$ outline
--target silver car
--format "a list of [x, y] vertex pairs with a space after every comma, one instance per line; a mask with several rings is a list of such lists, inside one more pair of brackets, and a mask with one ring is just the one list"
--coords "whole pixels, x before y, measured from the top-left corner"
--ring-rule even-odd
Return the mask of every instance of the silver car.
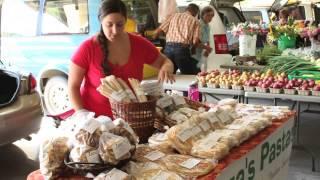
[[40, 127], [41, 120], [43, 115], [41, 104], [40, 97], [37, 91], [35, 91], [35, 87], [36, 83], [35, 78], [31, 74], [25, 75], [12, 71], [1, 66], [0, 63], [0, 146], [11, 143], [22, 138], [28, 137], [29, 135], [38, 131]]

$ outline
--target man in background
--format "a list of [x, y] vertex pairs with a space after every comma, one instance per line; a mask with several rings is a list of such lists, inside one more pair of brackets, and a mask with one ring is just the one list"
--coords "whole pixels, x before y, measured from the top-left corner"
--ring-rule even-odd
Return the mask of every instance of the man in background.
[[196, 46], [210, 51], [211, 49], [210, 47], [203, 44], [199, 43], [200, 31], [200, 23], [196, 17], [199, 12], [199, 8], [196, 4], [190, 3], [187, 8], [185, 12], [181, 13], [176, 13], [172, 15], [160, 25], [160, 27], [155, 31], [154, 38], [157, 38], [161, 33], [165, 33], [166, 37], [166, 43], [164, 53], [167, 57], [173, 61], [174, 65], [174, 73], [179, 69], [182, 74], [196, 74], [201, 70], [197, 66], [197, 61], [191, 57], [191, 52], [190, 50], [192, 46]]

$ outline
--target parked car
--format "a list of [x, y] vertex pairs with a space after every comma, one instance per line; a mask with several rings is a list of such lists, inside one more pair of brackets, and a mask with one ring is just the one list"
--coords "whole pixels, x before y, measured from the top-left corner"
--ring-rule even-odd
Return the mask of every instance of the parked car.
[[[70, 58], [72, 54], [82, 41], [98, 32], [100, 28], [97, 11], [101, 0], [3, 0], [1, 12], [1, 59], [8, 65], [23, 69], [36, 75], [38, 84], [37, 88], [42, 100], [44, 111], [48, 114], [59, 114], [70, 110], [71, 108], [67, 92], [67, 81]], [[208, 68], [211, 69], [219, 68], [220, 64], [231, 61], [232, 56], [228, 52], [228, 46], [225, 27], [219, 16], [215, 16], [210, 24], [212, 31], [212, 35], [210, 41], [214, 51], [210, 55]], [[129, 18], [133, 18], [137, 23], [137, 31], [143, 35], [145, 30], [150, 27], [147, 20], [154, 23], [152, 26], [157, 26], [157, 0], [124, 0], [128, 8], [128, 12]], [[240, 0], [202, 0], [202, 1], [203, 5], [213, 5], [217, 11], [219, 7], [231, 21], [235, 20], [235, 16], [226, 12], [230, 9], [234, 11], [233, 3]], [[192, 3], [200, 3], [201, 0], [195, 0]], [[192, 2], [188, 0], [184, 0], [188, 3]], [[240, 14], [236, 13], [237, 17]]]
[[1, 86], [0, 91], [0, 146], [11, 143], [15, 141], [28, 136], [33, 133], [37, 132], [39, 130], [42, 116], [43, 115], [41, 106], [41, 102], [39, 94], [35, 89], [36, 85], [36, 81], [34, 77], [30, 74], [21, 74], [15, 71], [0, 66], [0, 82]]

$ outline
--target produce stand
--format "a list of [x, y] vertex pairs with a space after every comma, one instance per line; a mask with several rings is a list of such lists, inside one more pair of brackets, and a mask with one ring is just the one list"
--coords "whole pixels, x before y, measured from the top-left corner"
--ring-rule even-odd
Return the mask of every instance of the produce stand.
[[[190, 85], [194, 83], [196, 79], [196, 75], [176, 75], [175, 78], [176, 78], [174, 83], [170, 84], [171, 83], [165, 83], [163, 84], [163, 88], [167, 90], [187, 91], [188, 91]], [[207, 95], [205, 94], [213, 96], [216, 95], [227, 95], [238, 96], [239, 98], [240, 103], [241, 101], [241, 100], [244, 96], [244, 91], [242, 90], [227, 89], [217, 88], [199, 87], [199, 92], [204, 93], [202, 94]], [[216, 97], [214, 97], [217, 99], [220, 99]]]
[[260, 65], [255, 65], [251, 66], [245, 65], [230, 65], [224, 64], [219, 66], [221, 67], [219, 68], [226, 69], [236, 69], [242, 71], [246, 70], [248, 71], [261, 70], [266, 66]]

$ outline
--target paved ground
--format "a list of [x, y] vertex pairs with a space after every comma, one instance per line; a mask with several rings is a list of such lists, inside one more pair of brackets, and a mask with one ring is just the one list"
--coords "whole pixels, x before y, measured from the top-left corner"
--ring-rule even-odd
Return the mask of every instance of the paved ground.
[[[311, 172], [311, 158], [309, 154], [299, 148], [293, 150], [290, 161], [289, 173], [288, 180], [319, 180], [320, 178], [320, 118], [320, 114], [303, 113], [301, 120], [301, 143], [307, 147], [313, 150], [313, 152], [317, 157], [316, 164], [316, 168], [317, 172]], [[0, 147], [0, 180], [21, 180], [25, 179], [28, 174], [34, 170], [39, 169], [38, 156], [38, 149], [39, 137], [35, 134], [32, 141], [22, 140], [18, 141], [11, 145]], [[262, 104], [271, 104], [271, 101], [258, 101], [254, 100], [249, 103]], [[51, 126], [48, 119], [44, 118], [42, 122], [48, 122], [43, 125], [45, 127]], [[312, 108], [320, 110], [320, 106], [315, 104]], [[289, 105], [285, 102], [279, 105]], [[44, 133], [48, 134], [50, 133], [47, 129]]]

